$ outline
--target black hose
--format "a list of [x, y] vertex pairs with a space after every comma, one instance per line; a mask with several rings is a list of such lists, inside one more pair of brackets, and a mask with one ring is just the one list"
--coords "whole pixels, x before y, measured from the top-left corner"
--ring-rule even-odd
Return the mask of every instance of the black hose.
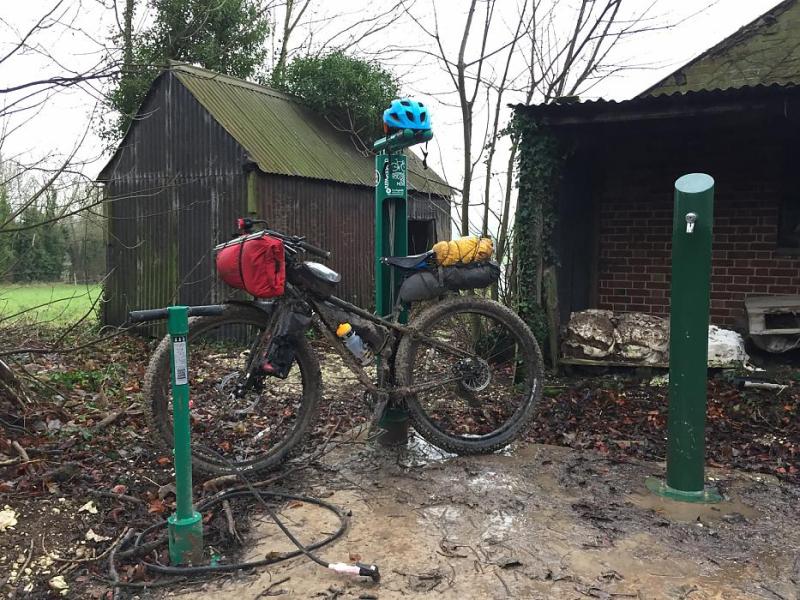
[[[187, 576], [220, 573], [266, 566], [303, 555], [321, 566], [339, 573], [347, 573], [370, 578], [375, 582], [380, 581], [380, 573], [377, 565], [357, 563], [353, 566], [342, 563], [330, 563], [319, 558], [312, 551], [331, 543], [343, 535], [347, 528], [348, 522], [347, 516], [339, 507], [320, 499], [282, 492], [259, 490], [235, 465], [220, 454], [208, 448], [203, 447], [204, 451], [216, 456], [230, 467], [247, 486], [248, 490], [233, 490], [219, 494], [200, 503], [196, 506], [197, 511], [205, 510], [228, 499], [247, 496], [256, 498], [264, 507], [281, 530], [297, 548], [297, 550], [273, 557], [255, 561], [217, 565], [193, 566], [170, 566], [142, 561], [146, 569], [156, 573], [167, 575]], [[303, 545], [282, 522], [265, 498], [269, 497], [287, 500], [296, 500], [319, 506], [333, 512], [339, 519], [340, 523], [338, 528], [334, 533], [319, 541], [309, 545]], [[128, 585], [118, 581], [113, 556], [128, 557], [142, 554], [163, 544], [164, 538], [151, 542], [142, 543], [145, 537], [153, 531], [166, 527], [168, 522], [164, 520], [148, 527], [136, 536], [132, 550], [124, 551], [124, 547], [129, 543], [131, 536], [127, 535], [111, 555], [109, 566], [113, 579], [110, 583], [114, 589]], [[140, 584], [131, 584], [131, 587], [147, 587]]]
[[[255, 495], [267, 508], [270, 515], [298, 549], [278, 556], [260, 560], [211, 566], [174, 567], [142, 561], [147, 569], [161, 574], [176, 575], [194, 575], [235, 571], [241, 569], [247, 569], [270, 565], [299, 556], [304, 554], [327, 568], [328, 564], [314, 556], [310, 551], [331, 543], [343, 535], [346, 530], [348, 522], [347, 517], [339, 507], [320, 499], [273, 491], [256, 491]], [[287, 500], [296, 500], [319, 506], [333, 512], [340, 520], [340, 526], [334, 533], [319, 541], [304, 547], [288, 530], [277, 517], [272, 509], [266, 502], [265, 497], [272, 497]], [[245, 496], [254, 496], [253, 492], [241, 490], [222, 494], [205, 503], [198, 505], [198, 510], [208, 508], [228, 499]], [[137, 537], [133, 550], [136, 550], [142, 539], [147, 533], [167, 525], [165, 520], [148, 528]]]

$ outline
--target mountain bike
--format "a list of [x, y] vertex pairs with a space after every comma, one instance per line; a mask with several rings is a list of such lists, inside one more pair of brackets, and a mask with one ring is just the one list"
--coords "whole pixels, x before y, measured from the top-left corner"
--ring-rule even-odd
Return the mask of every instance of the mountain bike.
[[[375, 416], [389, 407], [404, 407], [416, 432], [433, 445], [460, 455], [491, 453], [516, 439], [531, 419], [542, 390], [543, 364], [540, 350], [530, 329], [512, 310], [477, 293], [453, 294], [435, 298], [403, 324], [404, 305], [398, 303], [391, 315], [377, 316], [334, 295], [341, 276], [321, 263], [306, 260], [307, 254], [326, 259], [330, 254], [298, 237], [267, 229], [264, 221], [248, 221], [247, 235], [269, 235], [284, 242], [286, 286], [283, 295], [274, 299], [229, 300], [220, 315], [191, 318], [188, 337], [191, 394], [192, 450], [194, 469], [205, 474], [229, 473], [232, 466], [246, 473], [273, 469], [299, 447], [313, 425], [320, 406], [322, 380], [319, 361], [312, 340], [325, 340], [371, 397]], [[142, 389], [151, 409], [152, 428], [169, 449], [173, 447], [170, 374], [170, 336], [165, 337], [152, 355]], [[401, 275], [436, 270], [431, 252], [416, 256], [381, 259]], [[335, 333], [341, 323], [349, 323], [365, 344], [366, 356], [356, 357]], [[265, 229], [251, 233], [258, 224]]]

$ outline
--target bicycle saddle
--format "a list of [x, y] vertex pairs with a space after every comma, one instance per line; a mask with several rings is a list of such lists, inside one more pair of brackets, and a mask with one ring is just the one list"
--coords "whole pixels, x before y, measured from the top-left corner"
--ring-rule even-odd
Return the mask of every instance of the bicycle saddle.
[[427, 262], [435, 253], [431, 250], [430, 250], [420, 254], [408, 256], [402, 256], [382, 257], [381, 260], [382, 264], [408, 270], [420, 269], [427, 266]]

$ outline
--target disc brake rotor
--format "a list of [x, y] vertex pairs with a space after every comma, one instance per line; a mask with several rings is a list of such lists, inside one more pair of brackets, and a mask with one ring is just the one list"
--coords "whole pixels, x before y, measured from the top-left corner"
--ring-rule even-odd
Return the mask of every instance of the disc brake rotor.
[[487, 362], [479, 357], [463, 358], [453, 365], [453, 371], [455, 376], [460, 377], [459, 384], [471, 392], [479, 392], [485, 390], [489, 385], [491, 381], [491, 371]]

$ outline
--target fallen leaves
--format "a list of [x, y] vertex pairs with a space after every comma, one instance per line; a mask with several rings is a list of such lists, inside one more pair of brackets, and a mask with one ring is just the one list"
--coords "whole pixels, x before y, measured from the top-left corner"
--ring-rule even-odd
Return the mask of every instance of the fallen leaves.
[[64, 577], [60, 575], [54, 577], [50, 579], [48, 583], [50, 588], [59, 593], [60, 595], [65, 596], [69, 593], [69, 586]]
[[161, 514], [166, 512], [167, 508], [166, 504], [163, 499], [158, 498], [154, 498], [149, 502], [148, 507], [148, 513], [157, 514]]
[[78, 509], [78, 513], [85, 512], [92, 514], [97, 514], [98, 510], [93, 500], [90, 500]]
[[[620, 455], [659, 461], [665, 459], [667, 440], [668, 390], [621, 377], [594, 377], [565, 387], [561, 395], [543, 398], [529, 439], [536, 442], [564, 445], [577, 449], [592, 449], [611, 456]], [[800, 412], [800, 388], [796, 384], [788, 386], [779, 396], [768, 390], [740, 390], [722, 378], [709, 380], [706, 435], [707, 461], [708, 466], [733, 468], [770, 473], [788, 481], [800, 483], [800, 421], [793, 416]]]

